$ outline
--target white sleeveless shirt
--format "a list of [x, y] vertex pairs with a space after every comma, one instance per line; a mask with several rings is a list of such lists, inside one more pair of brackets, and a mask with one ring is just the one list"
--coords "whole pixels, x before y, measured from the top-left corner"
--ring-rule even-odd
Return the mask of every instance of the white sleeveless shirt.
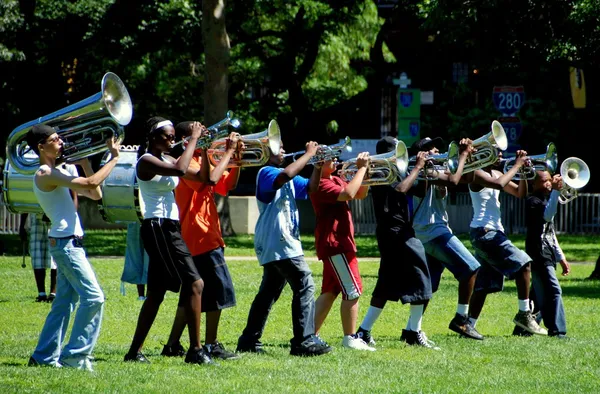
[[[72, 236], [83, 236], [83, 231], [81, 226], [80, 219], [71, 196], [70, 189], [66, 187], [58, 186], [50, 192], [46, 192], [39, 189], [36, 182], [37, 175], [35, 175], [33, 181], [33, 190], [36, 197], [45, 214], [51, 220], [51, 226], [47, 236], [56, 238], [60, 238]], [[58, 166], [56, 169], [68, 176], [73, 175]], [[49, 172], [50, 169], [46, 164], [39, 168], [47, 167]]]
[[[469, 192], [471, 197], [473, 208], [473, 218], [470, 224], [470, 228], [478, 228], [480, 227], [505, 232], [501, 222], [501, 216], [499, 196], [500, 190], [487, 187], [482, 188], [479, 192], [473, 192], [469, 185]], [[498, 177], [492, 173], [492, 177], [497, 179]]]
[[[140, 208], [144, 219], [153, 218], [165, 218], [175, 220], [179, 220], [179, 215], [173, 191], [179, 183], [179, 178], [174, 176], [168, 176], [156, 175], [151, 179], [147, 181], [142, 180], [136, 175], [139, 187], [140, 197]], [[141, 156], [151, 155], [149, 152]]]

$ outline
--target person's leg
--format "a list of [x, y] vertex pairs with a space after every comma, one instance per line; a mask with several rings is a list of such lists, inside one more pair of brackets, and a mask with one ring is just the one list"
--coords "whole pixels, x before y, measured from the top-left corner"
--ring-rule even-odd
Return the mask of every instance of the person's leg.
[[149, 331], [152, 326], [164, 297], [166, 290], [164, 289], [154, 289], [149, 286], [147, 293], [147, 297], [142, 306], [139, 315], [133, 339], [129, 350], [125, 360], [134, 360], [129, 357], [134, 357], [139, 353], [141, 353], [142, 348]]
[[564, 307], [562, 299], [562, 291], [556, 275], [555, 267], [550, 265], [544, 265], [532, 268], [532, 282], [536, 297], [536, 308], [539, 308], [543, 321], [550, 336], [566, 335], [566, 321]]
[[50, 298], [53, 299], [53, 294], [55, 298], [56, 293], [57, 283], [57, 268], [54, 268], [50, 270]]
[[596, 280], [600, 279], [600, 256], [599, 256], [596, 262], [595, 267], [593, 271], [589, 277], [586, 279], [591, 280]]
[[204, 285], [203, 281], [200, 279], [195, 281], [191, 284], [189, 293], [187, 293], [187, 299], [184, 305], [185, 314], [188, 330], [190, 346], [190, 350], [197, 350], [202, 347], [200, 336], [201, 328], [200, 330], [201, 320], [201, 298]]
[[263, 274], [261, 283], [257, 294], [252, 302], [248, 316], [247, 323], [238, 341], [237, 348], [237, 352], [258, 352], [262, 351], [260, 342], [267, 320], [268, 316], [273, 305], [278, 299], [286, 283], [285, 279], [279, 272], [275, 265], [279, 263], [277, 260], [263, 265]]
[[136, 287], [137, 287], [138, 297], [143, 298], [145, 297], [145, 285], [143, 284], [137, 284]]
[[35, 301], [40, 300], [40, 301], [45, 300], [45, 299], [47, 295], [45, 291], [45, 281], [46, 269], [42, 268], [40, 269], [33, 269], [34, 273], [34, 276], [39, 296], [37, 300]]
[[315, 302], [315, 333], [318, 335], [322, 326], [332, 307], [334, 302], [337, 297], [337, 293], [328, 292], [326, 293], [321, 293]]

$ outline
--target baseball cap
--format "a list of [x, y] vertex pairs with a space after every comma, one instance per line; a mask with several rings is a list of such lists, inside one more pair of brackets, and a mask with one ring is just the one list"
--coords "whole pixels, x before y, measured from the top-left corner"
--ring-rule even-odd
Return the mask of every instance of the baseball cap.
[[379, 154], [386, 153], [394, 150], [396, 147], [398, 140], [395, 138], [390, 136], [386, 136], [378, 141], [376, 145], [376, 153]]
[[411, 151], [411, 155], [415, 155], [421, 151], [428, 151], [432, 148], [435, 147], [439, 148], [444, 145], [443, 139], [439, 137], [432, 138], [428, 137], [423, 138], [423, 139], [416, 141], [412, 144], [410, 149]]
[[55, 129], [47, 125], [43, 124], [36, 124], [31, 128], [27, 134], [26, 139], [29, 146], [33, 148], [37, 148], [37, 145], [46, 140], [50, 136], [57, 132]]

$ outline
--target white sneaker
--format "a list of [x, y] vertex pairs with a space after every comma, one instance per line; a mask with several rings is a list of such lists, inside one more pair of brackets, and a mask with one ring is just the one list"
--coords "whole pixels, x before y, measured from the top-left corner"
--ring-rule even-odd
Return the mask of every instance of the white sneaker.
[[63, 367], [74, 368], [80, 370], [84, 370], [90, 372], [94, 372], [92, 364], [89, 358], [85, 357], [87, 358], [79, 359], [66, 359], [60, 360], [60, 362]]
[[342, 345], [343, 347], [357, 350], [376, 351], [376, 349], [375, 348], [370, 346], [365, 342], [362, 339], [354, 337], [353, 335], [347, 335], [343, 337]]

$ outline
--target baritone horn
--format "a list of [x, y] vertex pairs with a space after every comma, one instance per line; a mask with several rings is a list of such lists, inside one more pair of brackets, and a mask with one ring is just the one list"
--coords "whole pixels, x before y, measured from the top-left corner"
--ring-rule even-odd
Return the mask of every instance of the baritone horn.
[[[245, 146], [243, 150], [229, 160], [228, 168], [239, 167], [261, 166], [268, 162], [272, 152], [274, 155], [278, 155], [281, 147], [281, 136], [280, 129], [276, 120], [271, 120], [266, 130], [262, 132], [240, 136]], [[216, 166], [220, 161], [225, 153], [227, 142], [227, 138], [220, 138], [212, 143], [207, 153], [212, 164]]]
[[[352, 152], [351, 140], [347, 135], [343, 141], [343, 142], [329, 146], [327, 145], [318, 145], [317, 152], [315, 156], [311, 157], [307, 163], [307, 165], [312, 165], [326, 161], [337, 159], [338, 160], [344, 151], [348, 152]], [[301, 156], [307, 152], [304, 150], [296, 152], [284, 154], [284, 159], [290, 157], [294, 161]]]
[[109, 72], [103, 76], [101, 83], [101, 92], [50, 114], [28, 122], [14, 129], [8, 137], [6, 151], [8, 160], [13, 168], [18, 172], [24, 174], [33, 174], [39, 166], [39, 157], [34, 158], [26, 154], [32, 149], [27, 145], [26, 136], [28, 132], [34, 125], [43, 124], [53, 127], [64, 143], [64, 149], [62, 155], [56, 161], [61, 162], [74, 162], [81, 159], [107, 150], [106, 140], [115, 136], [119, 144], [124, 138], [124, 131], [123, 127], [131, 121], [133, 110], [132, 102], [125, 86], [121, 80], [116, 74]]
[[571, 157], [564, 160], [561, 166], [560, 173], [564, 185], [560, 192], [559, 201], [561, 204], [565, 204], [575, 199], [578, 195], [578, 190], [584, 187], [590, 181], [590, 173], [589, 166], [581, 159], [575, 157]]
[[508, 140], [502, 125], [498, 121], [494, 120], [491, 125], [491, 130], [483, 136], [473, 141], [472, 145], [475, 150], [466, 161], [463, 170], [463, 174], [475, 171], [479, 169], [484, 168], [497, 162], [499, 157], [497, 151], [498, 149], [502, 151], [506, 150], [508, 146]]
[[[454, 140], [449, 144], [447, 153], [441, 154], [427, 155], [425, 166], [416, 178], [420, 180], [434, 180], [438, 178], [438, 173], [444, 173], [447, 169], [453, 174], [455, 174], [458, 168], [459, 156], [459, 146]], [[407, 172], [410, 173], [414, 169], [417, 160], [417, 156], [412, 156], [408, 159]]]
[[[557, 164], [557, 154], [555, 144], [551, 142], [547, 146], [546, 153], [532, 156], [527, 156], [529, 163], [523, 166], [520, 170], [513, 178], [514, 181], [527, 180], [535, 179], [537, 171], [547, 171], [553, 174], [556, 172]], [[504, 164], [503, 172], [506, 173], [513, 167], [516, 161], [516, 157], [503, 160]]]
[[[371, 156], [369, 158], [368, 170], [362, 182], [362, 186], [368, 186], [387, 185], [392, 183], [407, 172], [408, 162], [409, 159], [406, 144], [402, 141], [398, 140], [395, 149], [389, 152]], [[339, 175], [347, 182], [351, 182], [358, 170], [356, 163], [358, 158], [354, 158], [343, 163], [342, 167], [339, 171]]]
[[[225, 137], [229, 134], [229, 127], [236, 129], [241, 126], [241, 121], [238, 119], [233, 117], [233, 111], [227, 111], [225, 118], [207, 128], [208, 133], [198, 138], [195, 149], [207, 149], [218, 139]], [[171, 145], [171, 149], [190, 140], [189, 136]]]

